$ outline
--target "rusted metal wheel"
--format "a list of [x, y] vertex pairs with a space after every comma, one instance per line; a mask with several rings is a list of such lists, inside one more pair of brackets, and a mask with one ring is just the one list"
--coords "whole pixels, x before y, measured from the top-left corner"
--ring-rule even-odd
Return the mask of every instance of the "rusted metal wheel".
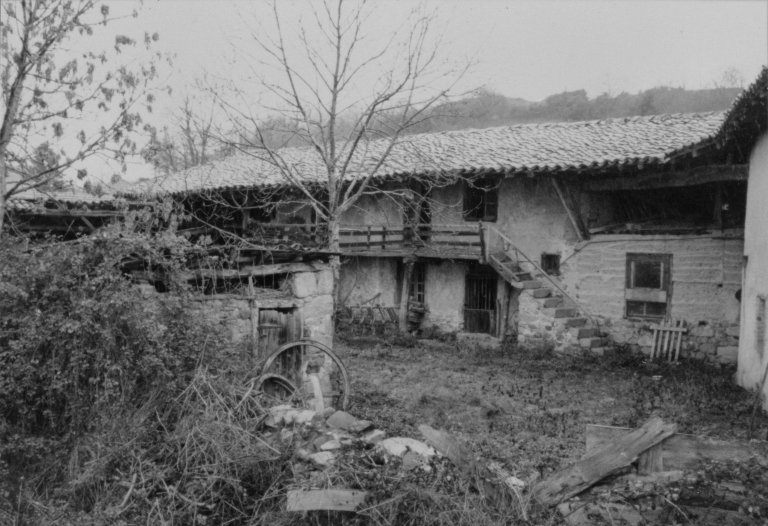
[[279, 376], [295, 386], [299, 394], [306, 400], [317, 399], [319, 394], [323, 399], [323, 405], [328, 405], [344, 410], [348, 407], [350, 388], [349, 378], [347, 370], [340, 358], [329, 348], [322, 343], [309, 339], [304, 339], [284, 344], [267, 357], [259, 372], [260, 376], [273, 375]]
[[257, 392], [260, 391], [268, 395], [281, 400], [287, 400], [293, 397], [298, 390], [296, 385], [281, 375], [271, 373], [267, 373], [260, 376], [256, 382], [254, 388]]

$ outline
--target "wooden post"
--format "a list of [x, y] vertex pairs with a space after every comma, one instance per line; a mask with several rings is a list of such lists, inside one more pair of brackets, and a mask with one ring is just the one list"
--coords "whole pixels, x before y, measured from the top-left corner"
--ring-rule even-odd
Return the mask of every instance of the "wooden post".
[[414, 259], [403, 259], [404, 269], [402, 285], [399, 318], [399, 331], [402, 333], [407, 333], [408, 314], [410, 285], [411, 281], [414, 264]]
[[382, 250], [386, 250], [386, 246], [387, 230], [386, 226], [383, 226], [382, 229], [382, 242], [381, 246]]
[[567, 194], [566, 196], [565, 188], [561, 187], [560, 183], [554, 177], [550, 179], [567, 213], [569, 218], [573, 225], [580, 242], [590, 237], [582, 221], [579, 213], [570, 201]]
[[254, 299], [255, 293], [253, 283], [253, 277], [249, 275], [248, 279], [249, 301], [251, 328], [251, 354], [254, 359], [258, 360], [259, 356], [259, 309]]
[[367, 249], [370, 250], [371, 246], [371, 227], [369, 224], [367, 227]]
[[719, 181], [715, 186], [714, 213], [714, 221], [715, 225], [718, 230], [722, 230], [723, 226], [722, 209], [722, 186]]

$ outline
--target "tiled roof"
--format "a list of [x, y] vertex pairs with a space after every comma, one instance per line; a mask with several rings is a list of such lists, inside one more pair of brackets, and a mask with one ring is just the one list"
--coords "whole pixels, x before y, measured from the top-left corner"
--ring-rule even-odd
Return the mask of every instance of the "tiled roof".
[[[530, 124], [404, 136], [378, 171], [375, 177], [412, 176], [428, 173], [476, 173], [486, 171], [509, 172], [560, 172], [590, 169], [597, 170], [611, 166], [662, 163], [686, 148], [713, 137], [724, 122], [725, 111], [694, 114], [674, 114], [569, 123]], [[260, 150], [239, 152], [224, 159], [171, 175], [156, 182], [156, 191], [174, 193], [257, 186], [282, 186], [287, 182], [278, 168]], [[306, 181], [324, 182], [326, 175], [318, 155], [308, 149], [287, 148], [279, 150], [282, 159], [299, 176]], [[356, 155], [350, 169], [349, 178], [372, 165], [387, 145], [386, 139], [369, 143], [365, 156]]]
[[114, 201], [115, 197], [110, 194], [105, 194], [101, 196], [96, 196], [87, 192], [82, 188], [72, 186], [68, 188], [50, 191], [46, 191], [35, 189], [27, 189], [13, 195], [8, 201], [8, 209], [16, 211], [32, 211], [49, 201], [56, 201], [61, 203], [65, 203], [69, 206], [89, 206], [89, 205], [110, 203]]
[[728, 111], [727, 116], [717, 133], [717, 139], [738, 157], [735, 162], [747, 162], [750, 153], [759, 136], [765, 131], [768, 125], [766, 115], [766, 97], [768, 93], [768, 68], [763, 67], [756, 80], [737, 97]]

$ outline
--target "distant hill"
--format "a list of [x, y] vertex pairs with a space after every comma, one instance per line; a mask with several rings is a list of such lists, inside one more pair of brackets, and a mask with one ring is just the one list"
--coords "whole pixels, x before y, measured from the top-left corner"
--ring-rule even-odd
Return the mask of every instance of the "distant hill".
[[704, 112], [725, 110], [729, 108], [733, 100], [742, 92], [742, 88], [720, 88], [693, 90], [681, 88], [657, 87], [634, 94], [623, 92], [615, 96], [604, 94], [589, 100], [585, 90], [569, 91], [550, 96], [540, 102], [533, 102], [518, 98], [511, 98], [491, 91], [481, 90], [471, 97], [437, 106], [432, 112], [428, 121], [412, 130], [414, 132], [438, 131], [532, 123], [578, 121], [672, 113]]

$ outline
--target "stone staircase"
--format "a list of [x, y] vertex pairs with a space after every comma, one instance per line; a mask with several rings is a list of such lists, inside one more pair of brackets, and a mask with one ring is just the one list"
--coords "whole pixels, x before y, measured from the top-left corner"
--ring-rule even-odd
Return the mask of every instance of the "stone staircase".
[[557, 352], [571, 352], [581, 350], [588, 350], [596, 354], [603, 354], [607, 340], [597, 327], [594, 327], [588, 317], [581, 316], [577, 305], [555, 288], [545, 286], [550, 280], [538, 272], [532, 265], [512, 259], [506, 252], [488, 255], [488, 262], [512, 287], [520, 290], [518, 316], [518, 343], [552, 342]]

